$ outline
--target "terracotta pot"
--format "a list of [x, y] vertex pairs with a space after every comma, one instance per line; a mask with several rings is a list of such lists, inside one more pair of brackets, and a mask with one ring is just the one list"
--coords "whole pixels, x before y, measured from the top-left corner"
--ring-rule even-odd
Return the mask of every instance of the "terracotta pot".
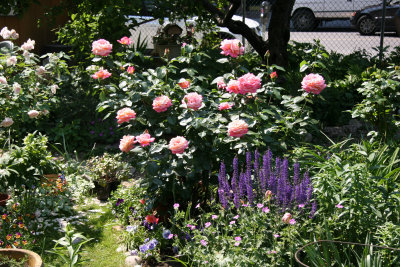
[[7, 201], [9, 200], [11, 196], [7, 194], [3, 193], [0, 193], [0, 206], [6, 206]]
[[25, 266], [34, 267], [42, 267], [43, 263], [41, 257], [36, 253], [32, 251], [23, 249], [0, 249], [0, 255], [10, 257], [8, 258], [15, 259], [20, 259], [26, 256], [28, 257], [27, 265], [23, 265]]

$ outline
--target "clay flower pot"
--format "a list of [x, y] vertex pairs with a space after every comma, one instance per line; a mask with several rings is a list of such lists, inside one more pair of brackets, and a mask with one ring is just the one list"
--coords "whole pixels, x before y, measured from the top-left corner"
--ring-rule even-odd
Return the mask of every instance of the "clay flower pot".
[[9, 200], [11, 196], [5, 193], [0, 193], [0, 206], [6, 206], [7, 201]]
[[24, 266], [35, 267], [42, 267], [43, 265], [41, 257], [36, 253], [32, 251], [23, 249], [0, 249], [0, 255], [5, 256], [12, 259], [17, 259], [15, 260], [21, 259], [27, 256], [28, 257], [28, 261], [27, 262]]

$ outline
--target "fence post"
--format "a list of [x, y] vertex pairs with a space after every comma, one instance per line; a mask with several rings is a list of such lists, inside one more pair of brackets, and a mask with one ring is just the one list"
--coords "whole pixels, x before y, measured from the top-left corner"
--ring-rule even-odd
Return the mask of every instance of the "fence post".
[[[246, 13], [246, 0], [242, 0], [242, 22], [245, 23]], [[245, 38], [242, 34], [242, 43], [244, 47], [245, 45]]]
[[379, 60], [382, 61], [383, 57], [383, 50], [384, 38], [385, 26], [386, 8], [386, 0], [383, 0], [382, 5], [382, 15], [380, 31], [380, 38], [379, 55]]

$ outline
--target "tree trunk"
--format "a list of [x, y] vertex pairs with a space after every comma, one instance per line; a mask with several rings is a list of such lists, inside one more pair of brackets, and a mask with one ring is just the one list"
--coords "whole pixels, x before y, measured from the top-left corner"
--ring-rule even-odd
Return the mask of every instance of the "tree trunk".
[[277, 65], [285, 67], [288, 63], [288, 59], [287, 46], [290, 39], [290, 18], [293, 7], [295, 0], [277, 0], [275, 4], [272, 7], [272, 12], [268, 32], [269, 37], [267, 42], [270, 54], [269, 62]]

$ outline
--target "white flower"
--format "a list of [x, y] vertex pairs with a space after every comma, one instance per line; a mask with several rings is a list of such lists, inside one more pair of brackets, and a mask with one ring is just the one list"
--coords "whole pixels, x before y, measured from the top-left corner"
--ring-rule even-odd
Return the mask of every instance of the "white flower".
[[36, 71], [37, 75], [43, 75], [46, 71], [46, 69], [42, 66], [41, 66], [37, 68]]
[[19, 38], [19, 34], [13, 29], [10, 31], [10, 36], [11, 34], [10, 39], [11, 39], [15, 40]]
[[21, 90], [21, 85], [19, 83], [15, 82], [13, 85], [13, 89], [15, 94], [20, 94]]
[[30, 37], [21, 47], [23, 50], [28, 51], [34, 49], [35, 43], [35, 41], [30, 39]]
[[33, 55], [30, 53], [26, 50], [24, 50], [23, 55], [25, 58], [25, 60], [30, 60], [30, 57]]
[[38, 117], [40, 113], [38, 112], [40, 111], [35, 110], [31, 110], [28, 112], [28, 116], [31, 118], [34, 118]]
[[7, 57], [6, 63], [8, 67], [11, 66], [15, 66], [17, 62], [17, 58], [16, 56], [12, 56], [8, 58]]
[[10, 39], [11, 35], [11, 31], [9, 31], [7, 27], [4, 27], [0, 32], [0, 37], [1, 35], [3, 39]]
[[14, 122], [12, 118], [7, 117], [0, 123], [0, 127], [7, 127], [11, 126]]
[[34, 214], [35, 214], [35, 217], [40, 217], [41, 213], [40, 210], [37, 209]]
[[0, 77], [0, 84], [7, 84], [7, 81], [5, 77], [1, 76]]
[[58, 89], [59, 89], [58, 85], [55, 84], [50, 87], [51, 89], [52, 94], [56, 94], [57, 90]]

